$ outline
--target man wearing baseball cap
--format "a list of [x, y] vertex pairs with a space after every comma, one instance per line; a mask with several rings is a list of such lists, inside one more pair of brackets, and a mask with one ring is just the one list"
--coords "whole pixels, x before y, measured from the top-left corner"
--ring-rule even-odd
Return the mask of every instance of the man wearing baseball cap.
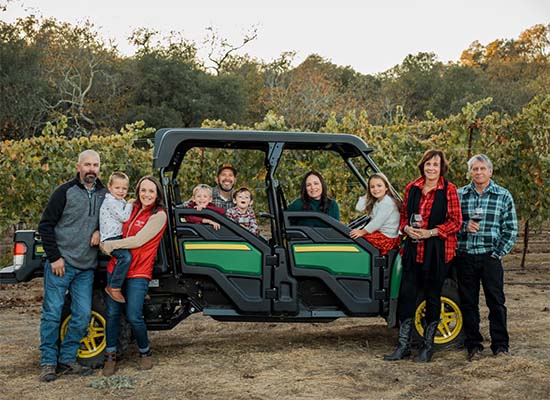
[[231, 163], [224, 163], [219, 166], [215, 180], [217, 185], [213, 188], [212, 195], [213, 198], [212, 203], [216, 206], [226, 210], [234, 206], [232, 196], [235, 183], [236, 183], [237, 171]]

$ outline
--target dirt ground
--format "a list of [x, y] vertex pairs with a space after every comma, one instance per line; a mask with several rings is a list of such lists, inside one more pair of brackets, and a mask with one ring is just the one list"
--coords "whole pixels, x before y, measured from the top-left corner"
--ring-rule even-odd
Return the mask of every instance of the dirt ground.
[[[505, 258], [505, 279], [512, 355], [508, 357], [493, 357], [487, 349], [482, 359], [472, 363], [466, 362], [464, 350], [448, 350], [436, 353], [432, 363], [422, 365], [409, 361], [389, 363], [382, 361], [382, 355], [393, 350], [397, 331], [388, 329], [381, 318], [343, 319], [327, 324], [221, 323], [200, 315], [194, 315], [169, 331], [150, 333], [156, 364], [152, 371], [137, 371], [135, 354], [130, 354], [121, 364], [116, 376], [107, 381], [98, 370], [89, 377], [62, 377], [51, 383], [39, 383], [39, 327], [42, 281], [38, 279], [22, 285], [0, 285], [0, 335], [1, 339], [0, 386], [0, 399], [183, 399], [478, 399], [550, 399], [550, 247], [546, 238], [533, 245], [541, 253], [529, 254], [527, 269], [519, 269], [520, 255], [515, 253]], [[487, 309], [482, 306], [482, 333], [488, 338]]]

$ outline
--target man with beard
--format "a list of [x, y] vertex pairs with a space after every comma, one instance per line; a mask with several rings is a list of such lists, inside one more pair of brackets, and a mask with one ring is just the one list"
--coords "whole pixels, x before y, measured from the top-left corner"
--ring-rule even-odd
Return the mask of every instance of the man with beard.
[[[98, 229], [99, 221], [99, 210], [107, 190], [98, 179], [100, 160], [98, 153], [92, 150], [85, 150], [78, 156], [77, 173], [75, 178], [57, 187], [52, 194], [44, 211], [38, 228], [47, 258], [44, 268], [44, 291], [40, 329], [41, 372], [40, 381], [47, 382], [55, 380], [59, 374], [74, 374], [85, 375], [91, 373], [91, 370], [77, 363], [76, 358], [81, 338], [86, 334], [91, 314], [92, 288], [98, 253], [97, 246], [100, 238]], [[58, 345], [62, 311], [67, 290], [71, 298], [71, 318], [64, 340]]]
[[217, 186], [213, 188], [212, 195], [212, 203], [216, 206], [226, 210], [235, 206], [232, 198], [234, 186], [236, 182], [237, 171], [236, 170], [231, 163], [223, 163], [218, 169], [217, 175], [215, 179]]

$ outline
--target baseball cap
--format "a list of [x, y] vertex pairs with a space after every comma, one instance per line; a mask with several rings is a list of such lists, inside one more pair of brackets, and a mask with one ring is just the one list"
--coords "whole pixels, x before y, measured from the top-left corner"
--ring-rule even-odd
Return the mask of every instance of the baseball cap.
[[218, 176], [223, 170], [228, 169], [230, 169], [236, 177], [237, 175], [237, 171], [231, 163], [224, 163], [219, 166], [217, 174]]

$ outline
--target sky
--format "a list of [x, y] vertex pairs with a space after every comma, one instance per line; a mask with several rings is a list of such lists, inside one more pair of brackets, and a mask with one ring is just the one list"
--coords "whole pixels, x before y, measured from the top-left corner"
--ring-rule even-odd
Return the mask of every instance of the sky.
[[207, 35], [206, 27], [212, 27], [232, 43], [237, 44], [252, 27], [257, 27], [258, 37], [239, 52], [267, 62], [278, 58], [283, 52], [295, 51], [294, 65], [300, 64], [309, 54], [317, 54], [337, 65], [348, 66], [364, 74], [380, 73], [401, 63], [407, 55], [433, 51], [442, 62], [458, 61], [462, 52], [475, 40], [485, 45], [497, 39], [516, 39], [522, 31], [536, 24], [550, 24], [550, 0], [544, 0], [355, 0], [279, 0], [270, 2], [259, 0], [92, 0], [10, 0], [7, 11], [0, 13], [0, 19], [7, 22], [32, 14], [77, 24], [90, 19], [103, 39], [113, 39], [123, 55], [133, 55], [134, 49], [126, 40], [137, 27], [148, 27], [166, 35], [172, 31], [181, 32], [184, 37], [200, 45]]

